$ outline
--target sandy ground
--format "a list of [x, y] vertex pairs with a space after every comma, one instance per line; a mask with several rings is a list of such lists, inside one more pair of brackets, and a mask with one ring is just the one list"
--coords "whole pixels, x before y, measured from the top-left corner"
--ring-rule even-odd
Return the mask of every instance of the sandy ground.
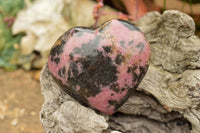
[[0, 133], [44, 133], [44, 129], [43, 129], [39, 119], [39, 112], [41, 108], [41, 106], [43, 102], [43, 98], [40, 91], [40, 86], [39, 81], [33, 78], [33, 72], [27, 72], [21, 69], [15, 71], [9, 72], [2, 69], [0, 69]]

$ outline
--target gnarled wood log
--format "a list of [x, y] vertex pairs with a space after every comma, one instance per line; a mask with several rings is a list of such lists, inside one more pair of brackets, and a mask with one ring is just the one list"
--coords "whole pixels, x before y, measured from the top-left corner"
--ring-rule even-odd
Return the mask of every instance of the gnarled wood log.
[[46, 132], [73, 133], [77, 132], [82, 133], [99, 133], [103, 132], [108, 133], [118, 133], [122, 132], [133, 133], [158, 133], [156, 132], [165, 133], [200, 133], [200, 51], [200, 39], [194, 35], [195, 27], [194, 21], [187, 15], [178, 11], [172, 10], [170, 11], [165, 11], [162, 15], [157, 12], [153, 12], [149, 13], [138, 21], [134, 23], [143, 31], [151, 46], [151, 64], [145, 77], [135, 92], [114, 115], [110, 116], [96, 112], [92, 109], [81, 105], [74, 99], [60, 89], [49, 73], [47, 65], [44, 66], [40, 79], [41, 80], [42, 92], [45, 100], [40, 113], [41, 122]]

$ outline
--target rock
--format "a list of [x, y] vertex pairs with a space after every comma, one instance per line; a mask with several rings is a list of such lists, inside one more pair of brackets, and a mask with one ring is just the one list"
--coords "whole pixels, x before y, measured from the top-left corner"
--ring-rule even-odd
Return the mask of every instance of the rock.
[[54, 78], [61, 86], [61, 88], [78, 101], [83, 104], [110, 115], [117, 111], [117, 110], [135, 90], [147, 71], [149, 65], [150, 53], [150, 47], [143, 34], [136, 26], [126, 21], [114, 19], [113, 20], [106, 22], [98, 28], [92, 29], [84, 27], [76, 27], [72, 28], [63, 34], [56, 42], [52, 48], [49, 56], [48, 67], [50, 72]]
[[[73, 122], [75, 123], [81, 121], [87, 122], [87, 131], [83, 130], [82, 124], [77, 125], [81, 132], [102, 132], [106, 133], [113, 132], [133, 132], [141, 133], [160, 132], [165, 133], [169, 132], [176, 133], [200, 133], [200, 72], [200, 39], [196, 36], [194, 34], [195, 27], [194, 22], [188, 15], [174, 10], [169, 11], [165, 11], [162, 15], [157, 12], [153, 12], [149, 13], [135, 23], [144, 33], [150, 43], [151, 53], [151, 63], [146, 75], [137, 89], [137, 90], [121, 107], [116, 113], [110, 116], [96, 112], [90, 108], [81, 105], [67, 94], [58, 86], [49, 73], [47, 66], [45, 65], [41, 74], [42, 95], [43, 93], [45, 100], [40, 114], [41, 120], [46, 132], [50, 131], [54, 132], [75, 132], [75, 128], [70, 124]], [[89, 122], [95, 122], [100, 124], [90, 126]], [[67, 108], [72, 106], [76, 103], [76, 108], [72, 108], [68, 111]], [[80, 119], [75, 119], [76, 114]], [[72, 119], [69, 119], [68, 116], [72, 116]], [[92, 113], [88, 115], [87, 111]], [[69, 123], [64, 125], [63, 122]]]

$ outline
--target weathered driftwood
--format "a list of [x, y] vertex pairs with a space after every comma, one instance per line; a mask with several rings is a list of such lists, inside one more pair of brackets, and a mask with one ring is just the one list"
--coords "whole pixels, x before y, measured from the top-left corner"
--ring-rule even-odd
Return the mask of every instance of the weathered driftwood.
[[60, 89], [53, 79], [48, 70], [48, 67], [45, 65], [41, 74], [41, 79], [42, 93], [45, 100], [40, 113], [41, 122], [46, 132], [56, 132], [60, 133], [64, 132], [69, 133], [99, 133], [103, 132], [108, 133], [118, 133], [122, 132], [133, 133], [169, 133], [200, 133], [200, 51], [200, 39], [194, 35], [195, 27], [194, 22], [191, 17], [181, 12], [172, 10], [173, 11], [165, 11], [162, 15], [157, 12], [151, 12], [135, 23], [145, 34], [151, 46], [151, 63], [148, 71], [145, 77], [135, 92], [114, 115], [110, 116], [104, 114], [100, 114], [89, 108], [83, 106]]

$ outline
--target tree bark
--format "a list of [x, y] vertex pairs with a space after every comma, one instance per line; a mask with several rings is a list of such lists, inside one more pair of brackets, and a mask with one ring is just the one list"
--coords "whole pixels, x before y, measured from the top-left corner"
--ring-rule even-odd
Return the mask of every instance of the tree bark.
[[189, 16], [176, 10], [171, 10], [169, 11], [165, 11], [162, 15], [157, 12], [153, 12], [149, 13], [135, 23], [144, 33], [147, 39], [150, 43], [151, 51], [151, 63], [147, 73], [134, 94], [125, 102], [115, 114], [110, 116], [97, 112], [90, 108], [83, 106], [67, 94], [56, 84], [48, 70], [47, 64], [44, 66], [40, 77], [42, 92], [44, 97], [44, 101], [40, 115], [41, 122], [46, 132], [61, 133], [122, 133], [191, 133], [200, 133], [200, 51], [200, 39], [194, 35], [195, 27], [194, 20]]

